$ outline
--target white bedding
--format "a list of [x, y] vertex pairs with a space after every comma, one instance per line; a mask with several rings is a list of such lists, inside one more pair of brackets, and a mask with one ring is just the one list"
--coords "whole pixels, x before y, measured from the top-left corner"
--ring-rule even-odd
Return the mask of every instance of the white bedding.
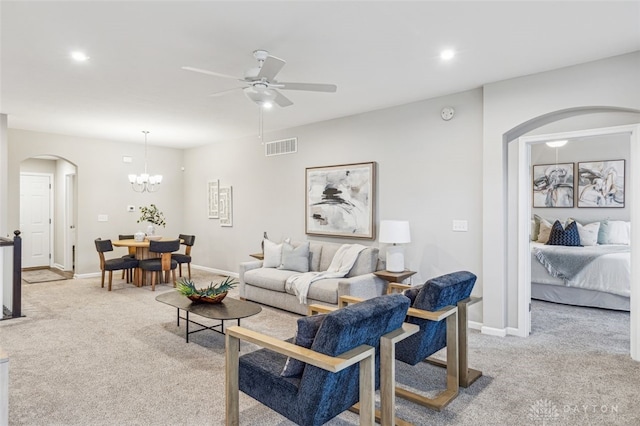
[[[630, 297], [630, 252], [624, 253], [614, 253], [601, 256], [597, 258], [589, 264], [572, 279], [566, 282], [560, 279], [552, 277], [533, 254], [531, 261], [531, 279], [532, 283], [548, 284], [572, 287], [577, 287], [609, 293], [627, 297]], [[531, 247], [537, 247], [542, 248], [546, 245], [542, 243], [532, 242]], [[576, 250], [581, 249], [577, 246]]]

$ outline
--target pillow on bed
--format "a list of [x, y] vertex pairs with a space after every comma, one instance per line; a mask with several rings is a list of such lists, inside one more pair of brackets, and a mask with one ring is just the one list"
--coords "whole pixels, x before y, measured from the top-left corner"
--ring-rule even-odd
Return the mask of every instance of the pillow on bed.
[[615, 244], [630, 245], [630, 222], [622, 221], [608, 221], [608, 227], [605, 239], [605, 244]]
[[563, 228], [562, 224], [556, 219], [552, 227], [547, 245], [574, 246], [581, 246], [580, 240], [580, 236], [578, 231], [577, 222], [573, 221], [568, 224], [566, 228]]
[[598, 241], [598, 237], [600, 226], [600, 222], [595, 222], [584, 225], [572, 218], [568, 218], [568, 222], [576, 222], [580, 239], [580, 243], [584, 246], [593, 246], [597, 245]]
[[540, 218], [539, 225], [539, 230], [538, 235], [537, 242], [546, 244], [548, 242], [549, 238], [551, 232], [552, 224], [542, 218]]

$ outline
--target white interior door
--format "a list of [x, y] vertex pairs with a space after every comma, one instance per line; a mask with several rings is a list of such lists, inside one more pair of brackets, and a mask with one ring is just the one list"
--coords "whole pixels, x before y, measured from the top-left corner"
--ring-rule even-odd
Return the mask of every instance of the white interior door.
[[49, 267], [51, 260], [51, 176], [42, 174], [25, 174], [20, 174], [20, 227], [23, 239], [22, 264], [23, 268], [36, 267]]

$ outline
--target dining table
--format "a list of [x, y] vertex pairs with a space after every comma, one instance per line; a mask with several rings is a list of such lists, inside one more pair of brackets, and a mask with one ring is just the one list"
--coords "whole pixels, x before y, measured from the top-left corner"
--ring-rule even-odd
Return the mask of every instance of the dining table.
[[[137, 260], [141, 260], [162, 257], [159, 253], [149, 252], [150, 241], [146, 238], [142, 241], [137, 241], [134, 239], [115, 240], [111, 242], [114, 247], [126, 247], [130, 249], [130, 253], [134, 255]], [[141, 268], [137, 268], [137, 272], [134, 276], [134, 284], [139, 287], [143, 285], [146, 282], [151, 282], [150, 271], [146, 271], [148, 276], [143, 278], [143, 272]], [[163, 237], [156, 241], [172, 241], [177, 238]], [[183, 239], [179, 241], [183, 244]], [[136, 253], [133, 253], [134, 249]]]

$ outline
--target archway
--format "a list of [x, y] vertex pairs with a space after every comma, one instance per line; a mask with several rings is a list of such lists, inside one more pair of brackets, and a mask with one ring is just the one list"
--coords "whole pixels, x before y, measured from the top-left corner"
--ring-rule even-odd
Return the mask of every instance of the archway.
[[[76, 181], [77, 171], [77, 166], [66, 159], [55, 155], [37, 155], [23, 160], [20, 164], [20, 172], [21, 178], [20, 191], [21, 197], [20, 228], [28, 229], [28, 225], [23, 223], [29, 215], [25, 215], [22, 197], [27, 189], [23, 187], [23, 176], [30, 176], [35, 177], [48, 176], [50, 180], [50, 189], [47, 195], [50, 199], [50, 208], [45, 212], [50, 222], [47, 230], [50, 241], [46, 256], [51, 258], [46, 261], [46, 266], [69, 272], [74, 272], [74, 260], [73, 256], [75, 244], [75, 235], [77, 211]], [[25, 247], [29, 247], [29, 236], [26, 232], [22, 234]], [[30, 262], [25, 262], [25, 256], [29, 255], [26, 249], [23, 253], [23, 267], [28, 266]]]
[[[569, 118], [587, 114], [610, 113], [628, 113], [639, 114], [638, 110], [625, 108], [593, 106], [567, 109], [545, 114], [527, 121], [506, 132], [503, 136], [503, 177], [507, 189], [505, 210], [505, 218], [513, 214], [514, 207], [519, 213], [528, 211], [526, 207], [529, 195], [528, 188], [519, 187], [519, 195], [515, 201], [509, 191], [509, 160], [508, 151], [510, 144], [517, 142], [520, 137], [548, 124]], [[507, 257], [507, 263], [512, 269], [516, 264], [519, 283], [528, 272], [525, 265], [529, 262], [530, 255], [528, 246], [529, 228], [529, 217], [516, 216], [518, 225], [514, 226], [505, 221], [506, 245], [518, 240], [517, 262]], [[630, 335], [631, 345], [631, 355], [634, 360], [640, 360], [640, 318], [638, 313], [640, 282], [640, 271], [632, 270], [631, 325]], [[514, 334], [522, 336], [528, 335], [528, 306], [526, 289], [519, 285], [517, 309], [518, 325]], [[638, 136], [640, 125], [627, 126], [631, 136], [631, 162], [640, 164], [640, 147], [638, 147]], [[631, 221], [638, 223], [640, 216], [640, 200], [631, 197]], [[528, 163], [526, 163], [526, 151], [523, 146], [519, 153], [518, 173], [526, 173], [528, 179]], [[629, 187], [640, 188], [640, 173], [635, 172], [631, 166]], [[640, 250], [632, 250], [631, 264], [640, 264]], [[632, 231], [632, 248], [640, 242], [639, 233]], [[504, 272], [508, 283], [509, 269]], [[506, 310], [511, 309], [514, 305], [509, 305]]]

